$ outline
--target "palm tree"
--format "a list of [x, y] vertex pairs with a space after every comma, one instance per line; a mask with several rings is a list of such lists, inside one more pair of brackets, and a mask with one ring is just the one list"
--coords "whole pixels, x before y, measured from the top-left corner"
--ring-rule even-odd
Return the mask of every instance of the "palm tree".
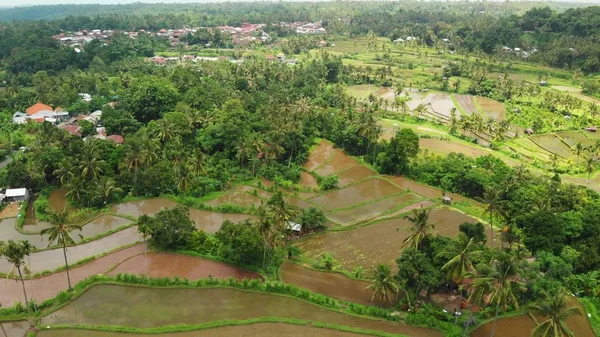
[[560, 290], [551, 294], [543, 292], [544, 297], [535, 303], [530, 305], [528, 309], [531, 314], [545, 318], [546, 320], [538, 324], [531, 334], [532, 337], [563, 337], [574, 336], [573, 332], [565, 325], [565, 320], [569, 317], [575, 315], [581, 315], [582, 313], [579, 307], [575, 306], [568, 306], [568, 299], [569, 297], [564, 289]]
[[65, 208], [61, 212], [51, 212], [49, 216], [50, 227], [46, 228], [39, 233], [42, 235], [48, 235], [49, 243], [48, 247], [54, 243], [58, 245], [62, 245], [65, 264], [68, 281], [69, 291], [73, 290], [72, 289], [70, 277], [68, 261], [66, 252], [67, 250], [67, 245], [76, 244], [70, 234], [71, 231], [76, 229], [81, 231], [82, 227], [81, 225], [71, 224], [67, 224], [69, 215]]
[[579, 165], [579, 161], [580, 157], [584, 150], [584, 147], [582, 143], [580, 142], [578, 142], [572, 150], [572, 151], [576, 156], [576, 165]]
[[85, 143], [84, 144], [83, 149], [78, 162], [78, 166], [81, 172], [81, 177], [90, 180], [98, 177], [103, 170], [103, 168], [105, 161], [100, 158], [100, 155], [95, 141], [90, 141]]
[[403, 246], [407, 245], [408, 243], [412, 243], [413, 247], [419, 250], [422, 250], [422, 245], [424, 240], [429, 236], [431, 231], [435, 228], [435, 223], [429, 223], [428, 219], [431, 209], [414, 209], [411, 215], [404, 216], [404, 218], [409, 220], [412, 224], [412, 228], [410, 229], [412, 232], [403, 242]]
[[371, 300], [372, 301], [377, 297], [379, 301], [385, 303], [392, 300], [392, 295], [395, 299], [399, 289], [399, 288], [395, 281], [390, 269], [389, 265], [384, 264], [380, 264], [375, 267], [374, 273], [374, 277], [371, 284], [366, 288], [373, 290], [373, 294]]
[[[29, 269], [25, 262], [25, 257], [29, 256], [33, 252], [34, 247], [30, 245], [28, 241], [25, 240], [21, 241], [17, 241], [9, 240], [7, 244], [0, 244], [2, 254], [6, 259], [13, 267], [17, 269], [22, 286], [26, 307], [29, 303], [23, 276], [23, 271], [27, 274], [29, 273]], [[12, 271], [8, 273], [10, 275]]]
[[456, 284], [460, 285], [467, 274], [473, 270], [472, 260], [482, 253], [473, 242], [473, 238], [468, 238], [465, 234], [460, 232], [457, 239], [450, 242], [444, 251], [440, 252], [438, 256], [449, 260], [442, 268], [441, 271], [446, 271], [449, 279]]
[[487, 270], [485, 274], [475, 277], [471, 289], [471, 293], [469, 297], [469, 302], [481, 302], [482, 299], [487, 296], [487, 302], [491, 305], [496, 305], [496, 311], [490, 337], [494, 336], [496, 321], [501, 307], [505, 312], [510, 304], [517, 308], [520, 306], [517, 297], [517, 293], [526, 292], [525, 283], [521, 282], [519, 274], [518, 260], [515, 255], [504, 253], [500, 253], [492, 262], [491, 269]]
[[425, 104], [421, 103], [413, 110], [413, 113], [416, 119], [419, 120], [420, 120], [421, 115], [427, 111], [427, 107]]
[[188, 190], [192, 183], [193, 179], [193, 172], [191, 171], [189, 166], [182, 163], [180, 163], [177, 167], [175, 171], [176, 175], [176, 181], [177, 189], [181, 192], [185, 194]]
[[115, 194], [124, 192], [123, 190], [117, 186], [117, 183], [111, 178], [107, 177], [103, 177], [102, 179], [96, 181], [93, 188], [92, 197], [92, 201], [97, 201], [104, 205], [111, 201]]
[[595, 169], [595, 164], [594, 166], [595, 161], [593, 156], [588, 156], [590, 157], [585, 158], [585, 167], [587, 175], [587, 182], [588, 186], [590, 182], [590, 177], [592, 173], [593, 173]]
[[483, 202], [487, 204], [485, 211], [489, 213], [490, 227], [490, 236], [491, 248], [494, 244], [493, 217], [495, 215], [503, 215], [500, 208], [502, 191], [498, 187], [494, 186], [489, 186], [485, 188], [483, 196]]
[[76, 168], [72, 160], [63, 159], [59, 164], [57, 169], [53, 173], [58, 179], [62, 187], [66, 185], [76, 176], [75, 171], [76, 173]]

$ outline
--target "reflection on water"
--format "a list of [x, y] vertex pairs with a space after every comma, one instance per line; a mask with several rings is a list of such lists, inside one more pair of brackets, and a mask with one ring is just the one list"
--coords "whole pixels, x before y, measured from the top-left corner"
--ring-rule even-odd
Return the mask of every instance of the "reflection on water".
[[391, 195], [400, 193], [403, 191], [389, 182], [378, 178], [372, 178], [343, 189], [332, 191], [309, 200], [313, 203], [329, 209], [337, 209], [349, 207], [356, 204], [372, 201]]
[[42, 331], [36, 336], [41, 337], [153, 337], [157, 336], [164, 337], [254, 337], [258, 336], [265, 337], [276, 337], [285, 336], [290, 337], [294, 336], [331, 337], [363, 337], [366, 335], [338, 331], [304, 325], [297, 325], [281, 323], [259, 323], [240, 326], [229, 326], [186, 332], [159, 334], [130, 334], [114, 332], [95, 331], [68, 329], [70, 330], [56, 330]]
[[414, 337], [425, 337], [442, 336], [441, 332], [429, 329], [410, 327], [392, 322], [360, 318], [325, 309], [307, 302], [282, 296], [223, 288], [203, 288], [199, 289], [179, 288], [152, 288], [109, 285], [98, 285], [89, 289], [73, 302], [43, 319], [43, 324], [74, 324], [78, 323], [99, 325], [104, 324], [147, 328], [178, 324], [195, 324], [223, 320], [237, 320], [261, 317], [270, 317], [293, 318], [318, 322], [345, 325], [394, 333], [401, 333]]
[[224, 279], [231, 277], [239, 279], [262, 279], [259, 274], [237, 267], [228, 264], [189, 256], [163, 253], [149, 252], [147, 253], [138, 255], [127, 260], [120, 264], [107, 275], [113, 276], [125, 273], [148, 276], [158, 278], [167, 277], [172, 278], [176, 276], [193, 280], [211, 277]]

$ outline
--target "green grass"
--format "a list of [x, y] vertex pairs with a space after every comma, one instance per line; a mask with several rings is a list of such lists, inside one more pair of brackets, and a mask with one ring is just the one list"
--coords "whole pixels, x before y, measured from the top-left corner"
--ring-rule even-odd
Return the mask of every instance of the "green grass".
[[588, 319], [591, 325], [594, 332], [597, 336], [600, 335], [600, 299], [594, 298], [585, 297], [579, 299], [585, 309], [585, 313], [586, 317], [589, 313]]

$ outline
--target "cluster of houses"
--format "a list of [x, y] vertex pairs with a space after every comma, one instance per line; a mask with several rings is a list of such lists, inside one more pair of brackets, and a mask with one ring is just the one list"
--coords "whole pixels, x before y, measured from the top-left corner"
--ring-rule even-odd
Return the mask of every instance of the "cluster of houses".
[[507, 46], [502, 46], [502, 51], [506, 53], [511, 53], [521, 57], [525, 59], [527, 58], [533, 53], [537, 52], [537, 49], [535, 48], [530, 51], [526, 51], [518, 47], [512, 48], [511, 48]]
[[[97, 110], [88, 114], [81, 114], [77, 116], [71, 116], [68, 112], [61, 108], [54, 109], [50, 106], [39, 102], [26, 109], [26, 113], [20, 112], [15, 112], [12, 118], [12, 122], [16, 124], [49, 122], [75, 136], [82, 137], [80, 122], [87, 121], [96, 126], [94, 135], [89, 135], [85, 138], [93, 138], [113, 141], [118, 144], [123, 144], [123, 137], [119, 135], [107, 135], [105, 128], [101, 126], [101, 122], [102, 110]], [[83, 100], [91, 100], [91, 96], [87, 94], [80, 94]]]
[[[148, 31], [142, 29], [138, 31], [129, 31], [119, 32], [111, 30], [102, 30], [98, 29], [90, 30], [82, 30], [70, 33], [62, 32], [53, 37], [62, 44], [74, 48], [76, 52], [80, 52], [85, 44], [90, 42], [95, 39], [99, 39], [108, 43], [113, 35], [118, 33], [123, 34], [135, 39], [141, 34], [148, 34], [167, 38], [170, 42], [171, 46], [174, 47], [181, 43], [181, 38], [188, 34], [193, 34], [198, 30], [206, 27], [200, 27], [190, 28], [186, 27], [181, 29], [162, 29], [156, 32]], [[270, 35], [262, 30], [266, 25], [262, 24], [243, 23], [240, 27], [222, 26], [215, 27], [222, 32], [228, 33], [232, 36], [234, 45], [243, 46], [255, 42], [265, 43], [270, 39]], [[324, 34], [326, 31], [321, 22], [295, 22], [291, 23], [281, 22], [280, 26], [292, 29], [299, 34]]]
[[280, 26], [287, 28], [292, 29], [298, 34], [326, 34], [326, 29], [322, 26], [322, 22], [318, 22], [295, 22], [291, 23], [281, 22]]
[[158, 66], [165, 66], [169, 64], [176, 64], [188, 62], [196, 63], [198, 62], [207, 61], [211, 62], [216, 61], [227, 61], [238, 64], [244, 61], [242, 60], [238, 60], [230, 59], [224, 56], [214, 57], [210, 57], [190, 55], [184, 55], [180, 57], [171, 57], [155, 56], [148, 58], [148, 60]]

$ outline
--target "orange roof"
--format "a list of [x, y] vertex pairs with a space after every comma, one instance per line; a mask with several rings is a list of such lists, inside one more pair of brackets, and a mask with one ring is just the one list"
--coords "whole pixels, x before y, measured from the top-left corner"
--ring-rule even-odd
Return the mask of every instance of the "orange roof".
[[27, 115], [31, 115], [35, 114], [40, 111], [45, 110], [53, 111], [53, 108], [45, 104], [39, 102], [30, 107], [26, 110]]

